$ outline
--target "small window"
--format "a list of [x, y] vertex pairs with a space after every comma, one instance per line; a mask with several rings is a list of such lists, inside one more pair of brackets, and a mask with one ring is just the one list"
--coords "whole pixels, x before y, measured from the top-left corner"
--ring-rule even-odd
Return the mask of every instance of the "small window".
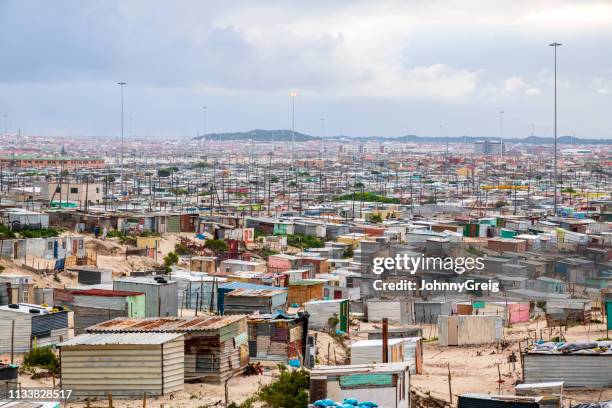
[[100, 193], [100, 188], [98, 187], [96, 187], [96, 193]]
[[81, 240], [80, 240], [78, 245], [79, 249], [83, 249], [84, 242]]
[[52, 250], [53, 248], [53, 242], [51, 241], [50, 240], [47, 244], [48, 250]]
[[62, 244], [62, 249], [66, 249], [66, 241], [63, 241]]
[[70, 189], [70, 193], [73, 194], [77, 194], [79, 191], [77, 187], [71, 187]]

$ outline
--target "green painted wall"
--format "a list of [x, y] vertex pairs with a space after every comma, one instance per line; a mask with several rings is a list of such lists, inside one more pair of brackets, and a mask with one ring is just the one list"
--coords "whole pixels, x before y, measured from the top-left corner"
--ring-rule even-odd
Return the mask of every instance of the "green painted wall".
[[145, 318], [145, 295], [140, 295], [138, 296], [130, 296], [127, 298], [129, 315], [128, 317], [133, 318]]

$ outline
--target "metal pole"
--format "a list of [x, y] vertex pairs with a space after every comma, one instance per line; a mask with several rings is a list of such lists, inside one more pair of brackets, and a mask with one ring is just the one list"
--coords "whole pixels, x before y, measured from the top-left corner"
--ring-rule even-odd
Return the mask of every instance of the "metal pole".
[[120, 87], [121, 101], [121, 141], [120, 164], [121, 187], [122, 193], [124, 190], [124, 170], [123, 166], [124, 152], [124, 101], [123, 88], [126, 82], [117, 82]]
[[383, 317], [382, 322], [382, 362], [384, 363], [388, 363], [388, 319]]
[[503, 119], [504, 111], [500, 111], [500, 156], [503, 161], [504, 153], [504, 142], [503, 144], [504, 136], [504, 124]]
[[553, 194], [554, 212], [555, 217], [557, 213], [557, 152], [557, 47], [561, 46], [561, 43], [555, 42], [549, 45], [554, 48], [554, 184], [553, 188], [554, 192]]
[[292, 157], [296, 157], [294, 156], [295, 148], [295, 97], [297, 93], [293, 91], [290, 94], [291, 98], [292, 110], [291, 129], [292, 133], [292, 147], [291, 145], [292, 151]]

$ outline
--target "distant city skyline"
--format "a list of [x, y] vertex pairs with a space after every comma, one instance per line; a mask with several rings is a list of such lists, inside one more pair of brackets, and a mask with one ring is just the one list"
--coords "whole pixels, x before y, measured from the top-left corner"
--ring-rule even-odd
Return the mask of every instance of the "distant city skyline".
[[610, 123], [612, 100], [612, 54], [604, 51], [612, 48], [612, 3], [590, 0], [494, 1], [312, 1], [307, 3], [260, 1], [215, 2], [211, 1], [150, 1], [5, 0], [0, 3], [0, 121], [0, 130], [35, 135], [120, 137], [121, 131], [120, 91], [117, 82], [125, 81], [125, 136], [192, 137], [205, 130], [210, 133], [236, 132], [254, 129], [291, 129], [292, 117], [291, 92], [295, 92], [295, 131], [320, 136], [324, 117], [325, 135], [372, 136], [398, 136], [402, 135], [495, 137], [500, 135], [500, 111], [504, 111], [503, 134], [505, 138], [522, 138], [533, 134], [550, 138], [553, 133], [553, 50], [547, 45], [555, 41], [564, 44], [558, 50], [559, 136], [573, 135], [579, 138], [612, 138]]

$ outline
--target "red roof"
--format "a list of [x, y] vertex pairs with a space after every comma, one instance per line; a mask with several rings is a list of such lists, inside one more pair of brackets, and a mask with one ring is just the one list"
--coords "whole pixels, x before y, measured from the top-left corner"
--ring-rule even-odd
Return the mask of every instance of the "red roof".
[[122, 297], [144, 295], [144, 292], [127, 291], [117, 290], [95, 289], [89, 289], [87, 290], [77, 290], [73, 291], [73, 295], [95, 296], [110, 297]]

